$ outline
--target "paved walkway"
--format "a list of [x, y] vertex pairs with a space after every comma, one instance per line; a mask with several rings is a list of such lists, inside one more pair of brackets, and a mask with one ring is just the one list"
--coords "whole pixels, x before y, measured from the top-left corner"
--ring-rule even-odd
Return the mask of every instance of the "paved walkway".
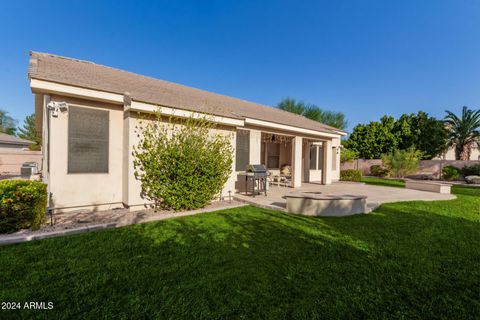
[[282, 198], [285, 194], [293, 192], [320, 192], [326, 195], [360, 195], [367, 196], [367, 206], [371, 211], [383, 203], [406, 201], [420, 201], [449, 200], [457, 198], [451, 194], [442, 194], [402, 188], [386, 187], [382, 186], [368, 185], [362, 183], [342, 182], [337, 182], [330, 185], [324, 185], [312, 183], [304, 183], [302, 187], [293, 189], [286, 187], [272, 186], [265, 197], [263, 194], [254, 196], [237, 193], [235, 196], [237, 200], [269, 208], [281, 210], [286, 210], [286, 200]]

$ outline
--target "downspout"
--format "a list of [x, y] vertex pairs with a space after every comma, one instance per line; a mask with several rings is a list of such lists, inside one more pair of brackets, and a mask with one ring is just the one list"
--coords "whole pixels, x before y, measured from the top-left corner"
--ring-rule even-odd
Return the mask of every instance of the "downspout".
[[42, 178], [42, 182], [47, 185], [47, 212], [50, 216], [51, 220], [51, 224], [53, 224], [52, 214], [53, 210], [51, 198], [50, 183], [50, 161], [49, 157], [50, 151], [50, 114], [48, 106], [50, 102], [50, 95], [44, 95], [43, 100], [43, 112], [42, 139], [43, 169]]

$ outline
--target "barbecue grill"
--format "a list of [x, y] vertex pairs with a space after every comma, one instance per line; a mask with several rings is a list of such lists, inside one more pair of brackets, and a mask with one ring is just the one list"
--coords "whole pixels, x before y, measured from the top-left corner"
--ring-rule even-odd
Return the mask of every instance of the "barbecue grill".
[[[266, 197], [267, 193], [267, 181], [268, 173], [266, 167], [263, 165], [259, 164], [257, 165], [248, 165], [246, 169], [245, 180], [245, 194], [248, 195], [248, 181], [251, 180], [252, 189], [251, 191], [253, 198], [257, 193], [259, 194], [263, 191]], [[255, 189], [257, 185], [257, 191]]]

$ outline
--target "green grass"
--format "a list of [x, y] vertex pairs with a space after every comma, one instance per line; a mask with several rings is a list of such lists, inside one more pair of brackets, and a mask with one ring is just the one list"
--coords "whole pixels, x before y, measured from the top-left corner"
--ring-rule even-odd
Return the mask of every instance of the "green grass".
[[393, 187], [398, 187], [402, 188], [405, 187], [405, 183], [403, 180], [399, 179], [388, 179], [376, 177], [362, 177], [362, 178], [361, 182], [372, 185], [386, 186]]
[[424, 202], [406, 202], [382, 205], [372, 214], [338, 218], [318, 218], [298, 216], [248, 206], [240, 208], [80, 235], [0, 247], [0, 301], [52, 301], [55, 309], [43, 311], [0, 311], [0, 318], [99, 319], [109, 318], [208, 319], [242, 318], [247, 319], [383, 319], [388, 318], [411, 319], [478, 319], [480, 312], [480, 224], [480, 189], [460, 187], [454, 189], [459, 199], [450, 201]]

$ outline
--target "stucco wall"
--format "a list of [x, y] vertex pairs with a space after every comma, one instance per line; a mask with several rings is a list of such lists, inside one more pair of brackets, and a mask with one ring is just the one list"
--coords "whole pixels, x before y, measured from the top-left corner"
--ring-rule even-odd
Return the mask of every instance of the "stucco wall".
[[53, 207], [58, 208], [74, 208], [80, 206], [89, 206], [93, 209], [101, 210], [111, 208], [122, 207], [122, 177], [123, 125], [123, 108], [119, 106], [62, 97], [51, 96], [53, 101], [65, 101], [71, 105], [79, 106], [87, 108], [109, 110], [109, 156], [108, 173], [71, 174], [67, 173], [68, 159], [68, 111], [59, 113], [57, 118], [50, 116], [50, 191], [52, 195]]
[[[442, 168], [448, 165], [453, 166], [460, 168], [480, 163], [480, 160], [469, 160], [465, 161], [455, 160], [421, 160], [420, 163], [420, 169], [411, 175], [422, 173], [433, 173], [435, 178], [440, 178]], [[371, 159], [365, 160], [360, 159], [341, 164], [342, 170], [351, 169], [357, 169], [362, 171], [366, 175], [370, 175], [370, 167], [373, 165], [382, 165], [383, 163], [381, 159]]]
[[[52, 96], [51, 101], [65, 101], [70, 105], [109, 111], [109, 173], [71, 174], [67, 173], [68, 161], [68, 122], [69, 112], [60, 112], [56, 118], [50, 116], [50, 164], [49, 183], [52, 196], [52, 206], [60, 211], [68, 211], [80, 209], [95, 209], [102, 210], [126, 206], [134, 208], [145, 205], [146, 200], [141, 197], [141, 182], [135, 179], [132, 152], [139, 139], [134, 128], [140, 123], [136, 113], [124, 112], [124, 106], [59, 96]], [[260, 152], [261, 132], [252, 128], [251, 150], [250, 159], [255, 162], [260, 163]], [[232, 174], [222, 190], [222, 196], [226, 198], [234, 194], [237, 177], [235, 173], [235, 159], [232, 164]], [[235, 148], [236, 136], [236, 127], [219, 126], [214, 132], [223, 134], [228, 136], [233, 147]], [[292, 152], [290, 148], [281, 148], [281, 162], [292, 162]], [[331, 170], [331, 180], [338, 180], [340, 165], [337, 165], [337, 170]], [[340, 140], [335, 139], [328, 143], [330, 147], [339, 146]], [[335, 158], [339, 160], [339, 153]], [[330, 159], [329, 164], [334, 159]], [[298, 147], [302, 146], [301, 142]]]
[[[125, 174], [123, 180], [124, 187], [123, 192], [123, 202], [127, 205], [132, 207], [143, 206], [146, 202], [141, 196], [141, 182], [135, 178], [134, 173], [133, 158], [132, 154], [133, 148], [140, 140], [135, 131], [135, 127], [139, 125], [140, 120], [135, 114], [131, 114], [130, 117], [125, 117], [124, 124], [126, 129], [125, 133], [128, 133], [128, 142], [125, 143], [125, 146], [129, 151], [124, 153], [127, 161], [125, 164], [126, 168], [124, 172]], [[236, 129], [232, 127], [219, 127], [211, 132], [213, 133], [219, 133], [229, 137], [231, 145], [235, 147], [236, 135]], [[232, 174], [231, 174], [222, 191], [222, 196], [227, 199], [230, 190], [233, 197], [235, 191], [236, 174]], [[232, 164], [232, 173], [234, 173], [235, 158]], [[144, 120], [145, 125], [150, 120]], [[235, 152], [232, 156], [235, 157]]]
[[[455, 151], [453, 147], [452, 147], [448, 149], [447, 153], [443, 156], [435, 158], [435, 160], [455, 160]], [[471, 152], [470, 159], [471, 160], [480, 160], [480, 149], [477, 147], [473, 147]]]
[[335, 167], [334, 171], [332, 168], [332, 181], [338, 181], [340, 178], [340, 171], [341, 167], [340, 162], [340, 155], [341, 151], [340, 144], [341, 146], [340, 138], [333, 138], [332, 141], [332, 147], [333, 149], [334, 147], [336, 152], [334, 156], [335, 160]]
[[15, 174], [19, 174], [21, 166], [25, 162], [36, 162], [40, 171], [42, 164], [42, 155], [41, 151], [31, 151], [19, 150], [12, 148], [0, 148], [0, 174], [6, 174], [4, 173]]

